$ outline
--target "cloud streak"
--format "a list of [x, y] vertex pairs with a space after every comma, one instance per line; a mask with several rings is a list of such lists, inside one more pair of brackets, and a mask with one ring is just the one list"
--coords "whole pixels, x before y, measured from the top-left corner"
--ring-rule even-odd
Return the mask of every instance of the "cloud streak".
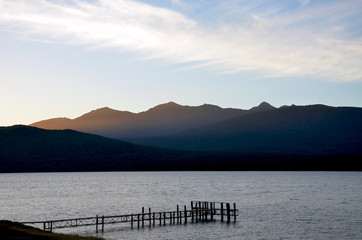
[[[334, 81], [347, 81], [362, 80], [362, 38], [358, 36], [350, 37], [350, 32], [345, 29], [350, 25], [349, 20], [361, 13], [361, 6], [355, 1], [312, 6], [310, 1], [302, 1], [303, 7], [286, 10], [279, 6], [273, 6], [267, 9], [257, 10], [256, 5], [251, 8], [243, 8], [236, 14], [243, 15], [242, 20], [221, 22], [208, 26], [178, 12], [130, 0], [101, 0], [89, 2], [80, 0], [65, 1], [19, 0], [2, 0], [0, 4], [0, 29], [20, 32], [26, 36], [44, 41], [55, 41], [67, 44], [83, 45], [93, 48], [107, 48], [136, 53], [144, 59], [162, 59], [168, 64], [174, 64], [195, 62], [195, 67], [212, 69], [222, 73], [232, 73], [246, 71], [255, 71], [266, 77], [310, 76], [324, 78]], [[225, 11], [221, 14], [229, 15]]]

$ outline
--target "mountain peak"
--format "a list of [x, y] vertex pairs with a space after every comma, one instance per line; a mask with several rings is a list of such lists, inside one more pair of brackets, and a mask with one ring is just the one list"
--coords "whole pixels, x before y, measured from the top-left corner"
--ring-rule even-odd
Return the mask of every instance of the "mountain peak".
[[162, 104], [160, 104], [148, 110], [159, 110], [172, 109], [177, 108], [182, 106], [172, 101], [170, 101], [170, 102]]
[[170, 101], [170, 102], [158, 105], [158, 106], [162, 106], [173, 107], [182, 106], [172, 101]]
[[264, 101], [257, 106], [250, 109], [249, 111], [253, 112], [257, 112], [266, 111], [277, 109], [275, 107]]
[[206, 104], [201, 105], [200, 107], [204, 108], [205, 109], [220, 109], [222, 108], [216, 105], [208, 104], [204, 103]]
[[111, 119], [118, 119], [127, 117], [127, 118], [135, 114], [130, 112], [125, 111], [121, 111], [117, 110], [107, 107], [102, 107], [104, 108], [99, 108], [95, 110], [93, 110], [75, 119], [76, 120], [84, 120], [88, 119], [92, 121], [97, 121], [101, 120], [102, 122], [105, 121], [108, 123], [114, 120]]
[[95, 110], [92, 110], [92, 112], [97, 112], [95, 111], [99, 112], [103, 112], [114, 111], [118, 111], [113, 109], [112, 109], [106, 106], [106, 107], [99, 108]]
[[272, 107], [272, 105], [264, 101], [261, 103], [260, 103], [258, 107], [267, 106]]
[[92, 116], [101, 116], [105, 114], [109, 114], [115, 112], [119, 112], [116, 110], [112, 109], [108, 107], [102, 107], [104, 108], [99, 108], [91, 111], [77, 118], [91, 117], [90, 116], [94, 117]]

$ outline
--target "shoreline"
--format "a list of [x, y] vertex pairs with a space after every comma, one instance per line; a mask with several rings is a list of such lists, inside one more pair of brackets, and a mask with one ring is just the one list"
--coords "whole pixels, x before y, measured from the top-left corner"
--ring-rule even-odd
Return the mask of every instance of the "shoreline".
[[20, 223], [6, 220], [0, 220], [0, 239], [5, 240], [17, 240], [22, 239], [31, 240], [35, 240], [39, 239], [44, 240], [104, 240], [104, 238], [96, 237], [90, 237], [74, 235], [47, 232], [37, 228], [29, 226], [24, 225]]

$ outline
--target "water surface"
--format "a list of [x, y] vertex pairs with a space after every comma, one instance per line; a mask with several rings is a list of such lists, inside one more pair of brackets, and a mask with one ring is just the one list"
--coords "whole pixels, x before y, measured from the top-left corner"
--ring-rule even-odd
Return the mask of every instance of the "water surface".
[[[100, 215], [117, 215], [141, 212], [142, 207], [151, 207], [153, 211], [176, 210], [176, 204], [189, 206], [191, 200], [235, 202], [240, 213], [236, 223], [229, 224], [217, 222], [180, 225], [148, 227], [139, 230], [130, 228], [128, 224], [105, 225], [105, 239], [302, 239], [362, 239], [362, 173], [358, 172], [106, 172], [104, 173], [38, 173], [16, 174], [0, 174], [0, 219], [7, 219], [17, 221], [33, 221], [95, 216]], [[78, 233], [85, 235], [95, 235], [95, 227], [83, 227], [74, 229], [64, 229], [55, 231]]]

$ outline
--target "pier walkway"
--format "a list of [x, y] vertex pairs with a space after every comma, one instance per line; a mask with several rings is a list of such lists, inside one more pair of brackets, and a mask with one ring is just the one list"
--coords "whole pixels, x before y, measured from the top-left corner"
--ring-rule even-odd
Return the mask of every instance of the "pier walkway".
[[144, 206], [141, 213], [134, 214], [107, 216], [100, 216], [80, 218], [55, 220], [26, 222], [22, 222], [22, 224], [37, 226], [44, 229], [43, 230], [52, 232], [54, 229], [79, 227], [84, 226], [95, 226], [97, 234], [99, 231], [104, 232], [104, 225], [109, 224], [126, 223], [130, 223], [131, 228], [137, 227], [138, 228], [143, 227], [146, 225], [150, 227], [155, 225], [178, 224], [186, 224], [189, 222], [201, 222], [214, 221], [218, 219], [229, 223], [233, 220], [236, 223], [236, 217], [240, 214], [234, 202], [231, 207], [231, 203], [219, 202], [191, 201], [191, 209], [187, 210], [186, 204], [181, 210], [178, 204], [176, 211], [152, 212], [150, 207], [146, 213]]

